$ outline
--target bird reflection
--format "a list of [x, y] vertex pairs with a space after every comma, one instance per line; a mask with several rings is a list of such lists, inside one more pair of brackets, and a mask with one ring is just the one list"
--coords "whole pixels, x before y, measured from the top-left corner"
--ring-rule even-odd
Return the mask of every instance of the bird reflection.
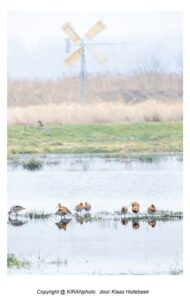
[[133, 220], [132, 223], [132, 228], [136, 230], [140, 228], [140, 225], [138, 220]]
[[9, 214], [8, 223], [9, 224], [10, 224], [14, 226], [21, 226], [27, 223], [27, 221], [20, 220], [16, 217], [17, 218], [11, 218]]
[[149, 221], [148, 219], [148, 223], [153, 229], [156, 225], [156, 220], [154, 219], [150, 219]]
[[67, 219], [65, 218], [60, 221], [56, 223], [55, 223], [59, 229], [62, 229], [66, 231], [68, 225], [71, 220], [72, 219]]
[[121, 218], [121, 224], [123, 225], [127, 225], [128, 223], [128, 219], [126, 218]]
[[92, 221], [91, 214], [89, 213], [87, 213], [85, 214], [81, 216], [82, 215], [77, 215], [75, 216], [76, 222], [81, 224], [82, 226], [83, 223], [87, 223]]

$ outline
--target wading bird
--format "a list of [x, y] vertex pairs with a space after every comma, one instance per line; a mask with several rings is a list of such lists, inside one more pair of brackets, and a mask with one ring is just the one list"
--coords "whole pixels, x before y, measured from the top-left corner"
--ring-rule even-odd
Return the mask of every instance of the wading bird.
[[74, 210], [78, 213], [79, 211], [81, 213], [84, 208], [84, 206], [82, 202], [77, 205], [76, 206]]
[[56, 208], [57, 209], [56, 214], [57, 216], [58, 214], [61, 218], [64, 217], [64, 219], [66, 215], [71, 214], [72, 214], [70, 210], [67, 208], [61, 205], [63, 204], [59, 203], [58, 204]]
[[136, 214], [139, 213], [140, 207], [139, 203], [137, 202], [132, 202], [131, 204], [132, 208], [132, 212]]
[[83, 206], [85, 211], [88, 212], [91, 210], [91, 205], [89, 203], [85, 202], [84, 206]]
[[126, 215], [128, 211], [128, 207], [127, 206], [123, 206], [121, 209], [121, 215]]
[[11, 207], [9, 212], [8, 213], [10, 217], [10, 214], [14, 213], [16, 216], [17, 218], [18, 216], [18, 212], [19, 212], [25, 209], [24, 207], [17, 205], [15, 206], [13, 206]]
[[150, 213], [155, 213], [156, 211], [156, 206], [153, 204], [152, 204], [148, 207], [147, 212]]

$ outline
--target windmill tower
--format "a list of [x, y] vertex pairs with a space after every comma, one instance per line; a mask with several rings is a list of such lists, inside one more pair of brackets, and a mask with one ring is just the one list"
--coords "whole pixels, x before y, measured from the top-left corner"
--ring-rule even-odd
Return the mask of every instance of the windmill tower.
[[[81, 80], [82, 94], [82, 98], [85, 103], [87, 96], [87, 78], [86, 57], [86, 53], [87, 49], [95, 58], [100, 64], [102, 64], [106, 62], [106, 58], [105, 57], [99, 50], [95, 45], [101, 45], [101, 43], [89, 43], [90, 39], [91, 40], [98, 34], [106, 28], [105, 24], [100, 20], [96, 23], [95, 23], [93, 27], [88, 30], [84, 36], [84, 38], [82, 38], [76, 33], [74, 29], [70, 23], [65, 23], [62, 28], [65, 33], [68, 37], [66, 40], [66, 51], [68, 54], [71, 50], [72, 45], [73, 46], [78, 47], [76, 50], [65, 59], [65, 65], [69, 67], [70, 67], [74, 66], [77, 61], [80, 60], [81, 62], [81, 67], [80, 74]], [[70, 43], [72, 42], [73, 44]]]

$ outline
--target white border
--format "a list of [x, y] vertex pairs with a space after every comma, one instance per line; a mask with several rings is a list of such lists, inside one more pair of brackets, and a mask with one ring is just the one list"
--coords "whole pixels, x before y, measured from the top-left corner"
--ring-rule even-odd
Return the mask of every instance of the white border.
[[[122, 1], [97, 0], [93, 1], [71, 0], [67, 2], [62, 0], [36, 0], [30, 1], [22, 0], [10, 0], [1, 5], [0, 22], [0, 76], [1, 81], [0, 90], [0, 174], [1, 181], [0, 194], [0, 234], [1, 238], [0, 247], [0, 294], [7, 299], [15, 298], [24, 299], [36, 299], [43, 296], [38, 296], [35, 291], [39, 288], [43, 289], [80, 288], [93, 288], [98, 290], [102, 288], [135, 289], [150, 289], [150, 296], [145, 296], [132, 295], [133, 300], [140, 297], [154, 299], [166, 298], [171, 299], [188, 299], [188, 285], [190, 274], [189, 255], [190, 251], [188, 239], [189, 239], [189, 220], [188, 215], [190, 211], [189, 206], [190, 199], [188, 199], [189, 193], [189, 172], [190, 158], [189, 154], [190, 148], [189, 138], [190, 118], [189, 109], [190, 101], [189, 84], [190, 61], [189, 56], [190, 50], [189, 43], [190, 29], [190, 19], [188, 1], [164, 0], [155, 1], [149, 0], [136, 0], [130, 1], [126, 0]], [[185, 210], [184, 243], [184, 274], [180, 276], [165, 276], [161, 275], [157, 276], [68, 276], [34, 276], [30, 275], [24, 276], [19, 276], [7, 275], [6, 264], [6, 255], [7, 251], [6, 242], [6, 219], [7, 209], [6, 198], [7, 200], [6, 189], [7, 184], [6, 175], [6, 13], [11, 10], [22, 11], [52, 11], [50, 10], [74, 11], [102, 11], [116, 11], [120, 10], [125, 11], [184, 11], [185, 43], [185, 91], [184, 98], [185, 102], [184, 107], [185, 120], [184, 129], [185, 140], [184, 155], [184, 212]], [[114, 296], [108, 296], [112, 298], [120, 297], [124, 300], [124, 296], [120, 295]], [[68, 296], [69, 299], [81, 297], [86, 296]], [[55, 295], [54, 298], [60, 298], [60, 295]], [[96, 295], [100, 298], [108, 297]], [[125, 298], [131, 297], [126, 294]]]

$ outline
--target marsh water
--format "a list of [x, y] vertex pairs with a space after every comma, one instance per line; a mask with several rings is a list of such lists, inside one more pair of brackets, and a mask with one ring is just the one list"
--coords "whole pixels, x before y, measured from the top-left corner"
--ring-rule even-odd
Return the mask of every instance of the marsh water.
[[[51, 155], [34, 157], [41, 162], [40, 167], [32, 171], [25, 164], [32, 156], [22, 155], [8, 162], [8, 206], [21, 205], [26, 208], [25, 212], [33, 210], [53, 213], [51, 217], [46, 219], [31, 220], [22, 215], [14, 222], [8, 222], [8, 253], [23, 261], [29, 262], [27, 266], [19, 268], [8, 268], [9, 274], [75, 274], [79, 275], [92, 274], [100, 275], [107, 274], [180, 274], [182, 270], [182, 220], [177, 220], [134, 220], [126, 220], [116, 213], [124, 205], [129, 205], [132, 200], [139, 201], [142, 212], [145, 212], [149, 203], [155, 203], [159, 210], [182, 211], [182, 159], [178, 156], [156, 156], [151, 158], [147, 157], [119, 158], [99, 156], [71, 155]], [[60, 217], [54, 215], [56, 206], [59, 201], [73, 212], [74, 206], [81, 201], [91, 202], [92, 207], [91, 214], [87, 216], [73, 216], [67, 221], [61, 222]]]

